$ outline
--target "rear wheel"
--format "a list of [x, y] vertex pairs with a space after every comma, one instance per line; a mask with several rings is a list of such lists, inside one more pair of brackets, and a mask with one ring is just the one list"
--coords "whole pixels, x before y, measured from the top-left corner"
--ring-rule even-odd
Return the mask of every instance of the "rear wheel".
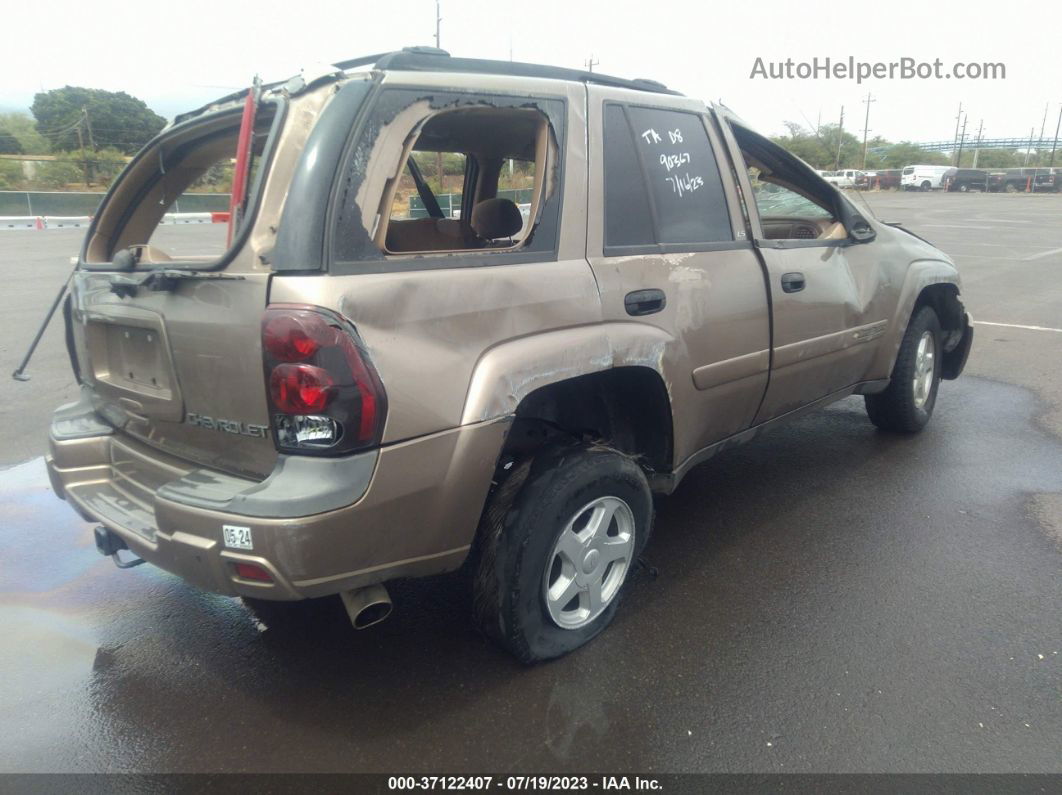
[[926, 192], [930, 190], [932, 186], [930, 181], [926, 180], [921, 183], [920, 187], [921, 191]]
[[516, 494], [507, 494], [504, 483], [485, 513], [475, 570], [474, 604], [477, 623], [486, 634], [526, 664], [561, 656], [587, 643], [607, 627], [615, 615], [624, 587], [650, 533], [653, 502], [644, 472], [628, 455], [602, 447], [573, 446], [539, 453]]
[[941, 328], [936, 314], [931, 307], [923, 306], [913, 316], [905, 333], [892, 374], [889, 387], [881, 393], [865, 396], [865, 403], [869, 418], [880, 429], [912, 434], [921, 430], [928, 422], [932, 414], [940, 382], [941, 343]]

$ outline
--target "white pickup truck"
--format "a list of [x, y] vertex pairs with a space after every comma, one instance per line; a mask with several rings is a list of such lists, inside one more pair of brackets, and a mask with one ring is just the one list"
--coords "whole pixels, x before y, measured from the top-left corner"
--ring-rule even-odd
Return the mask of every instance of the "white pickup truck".
[[857, 178], [864, 175], [863, 171], [851, 169], [831, 171], [819, 171], [820, 175], [828, 182], [840, 188], [851, 188], [857, 186]]
[[901, 178], [901, 187], [905, 190], [917, 190], [926, 191], [940, 189], [944, 187], [943, 181], [949, 170], [950, 166], [924, 165], [910, 165], [903, 168]]

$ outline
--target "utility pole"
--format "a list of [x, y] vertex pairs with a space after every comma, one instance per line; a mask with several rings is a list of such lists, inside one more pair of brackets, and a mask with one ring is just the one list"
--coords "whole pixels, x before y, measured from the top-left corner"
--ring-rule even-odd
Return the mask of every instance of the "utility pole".
[[1046, 121], [1048, 113], [1049, 103], [1045, 103], [1045, 111], [1043, 117], [1040, 134], [1038, 141], [1038, 154], [1043, 145], [1043, 138], [1045, 129]]
[[841, 150], [843, 139], [844, 107], [842, 104], [840, 114], [840, 119], [838, 129], [838, 144], [834, 170], [838, 170], [840, 167], [840, 162]]
[[1059, 118], [1058, 122], [1056, 125], [1056, 131], [1053, 143], [1050, 157], [1049, 166], [1053, 166], [1054, 158], [1058, 143], [1059, 134], [1062, 129], [1062, 105], [1060, 105]]
[[867, 98], [863, 101], [866, 105], [865, 123], [864, 130], [864, 147], [862, 167], [865, 171], [867, 160], [867, 151], [869, 126], [869, 120], [870, 104], [878, 100], [873, 99], [871, 93], [868, 92]]
[[[95, 154], [98, 150], [95, 143], [90, 118], [86, 107], [82, 107], [82, 119], [86, 128], [90, 150]], [[86, 172], [87, 176], [86, 185], [95, 180], [95, 166], [98, 159], [94, 156], [91, 166], [86, 160]]]
[[953, 142], [957, 144], [958, 140], [959, 127], [962, 115], [962, 104], [960, 101], [956, 118], [956, 124], [955, 133], [953, 138]]
[[76, 128], [82, 162], [83, 174], [86, 187], [90, 187], [87, 159], [85, 153], [82, 129], [83, 117], [78, 122]]
[[958, 147], [955, 167], [961, 167], [961, 159], [963, 146], [965, 139], [965, 132], [968, 119], [968, 113], [963, 121], [961, 133], [959, 137]]
[[440, 0], [436, 0], [436, 16], [435, 25], [436, 29], [435, 34], [435, 44], [436, 48], [441, 48], [440, 39], [440, 24], [442, 20], [440, 13]]
[[963, 133], [960, 135], [959, 128], [959, 123], [957, 120], [957, 126], [955, 139], [954, 143], [955, 143], [952, 154], [956, 156], [954, 165], [957, 167], [960, 165], [959, 160], [963, 143], [964, 133], [965, 128], [968, 118], [968, 113], [963, 114], [960, 112], [961, 118], [961, 122]]
[[1028, 145], [1024, 162], [1023, 167], [1027, 167], [1030, 157], [1032, 149], [1035, 132], [1035, 127], [1031, 127], [1030, 132], [1029, 143]]
[[84, 122], [87, 130], [90, 148], [94, 151], [99, 151], [95, 143], [93, 133], [90, 117], [86, 107], [83, 107], [82, 110]]
[[588, 60], [584, 61], [584, 65], [592, 74], [594, 66], [599, 65], [600, 61], [599, 60], [595, 60], [593, 54], [591, 54]]
[[983, 119], [979, 121], [979, 126], [972, 165], [972, 168], [976, 168], [978, 164], [979, 154], [979, 146], [982, 139], [983, 125]]

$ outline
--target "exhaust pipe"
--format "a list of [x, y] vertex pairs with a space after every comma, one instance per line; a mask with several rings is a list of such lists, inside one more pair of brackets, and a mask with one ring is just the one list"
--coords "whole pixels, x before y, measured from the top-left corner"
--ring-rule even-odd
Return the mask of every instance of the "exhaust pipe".
[[386, 589], [381, 583], [363, 588], [344, 591], [340, 593], [343, 604], [355, 629], [364, 629], [381, 622], [390, 615], [392, 608], [392, 602]]

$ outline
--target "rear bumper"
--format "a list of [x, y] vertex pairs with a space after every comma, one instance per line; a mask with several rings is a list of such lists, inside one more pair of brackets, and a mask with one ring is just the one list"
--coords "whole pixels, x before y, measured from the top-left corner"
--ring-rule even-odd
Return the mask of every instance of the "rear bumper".
[[[89, 521], [98, 522], [120, 537], [134, 554], [208, 591], [285, 601], [320, 596], [405, 576], [422, 576], [455, 569], [462, 564], [473, 538], [508, 424], [505, 420], [465, 426], [343, 459], [316, 459], [305, 469], [306, 459], [281, 458], [272, 476], [260, 482], [201, 469], [160, 452], [99, 422], [88, 407], [75, 403], [58, 410], [52, 423], [48, 469], [53, 489]], [[225, 548], [223, 526], [249, 527], [252, 549]], [[234, 563], [251, 562], [271, 573], [272, 583], [239, 578]]]

